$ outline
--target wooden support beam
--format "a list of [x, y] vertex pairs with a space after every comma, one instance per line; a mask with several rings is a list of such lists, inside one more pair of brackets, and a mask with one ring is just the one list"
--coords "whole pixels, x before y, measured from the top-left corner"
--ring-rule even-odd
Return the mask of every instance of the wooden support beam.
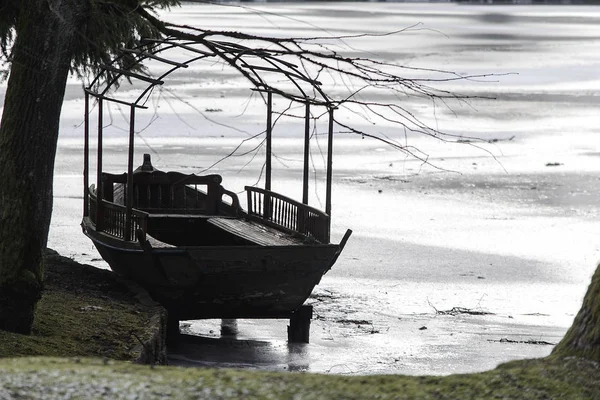
[[[265, 188], [267, 191], [271, 191], [271, 170], [272, 134], [272, 93], [268, 91], [267, 96], [267, 116], [266, 139], [266, 150], [265, 173]], [[269, 195], [265, 195], [264, 202], [264, 215], [267, 220], [271, 219], [271, 199]]]
[[89, 216], [89, 94], [85, 92], [84, 103], [85, 110], [84, 119], [84, 159], [83, 180], [84, 190], [83, 197], [84, 201], [83, 208], [83, 216]]
[[272, 166], [271, 163], [272, 141], [272, 93], [268, 91], [267, 96], [267, 115], [266, 138], [266, 152], [265, 175], [265, 190], [271, 190], [271, 170]]
[[129, 136], [128, 161], [126, 192], [126, 203], [125, 228], [124, 237], [125, 241], [129, 241], [133, 240], [132, 235], [132, 214], [133, 192], [133, 172], [134, 146], [135, 124], [135, 106], [130, 106], [130, 116], [129, 127], [130, 125]]
[[303, 193], [302, 202], [308, 205], [309, 176], [309, 166], [310, 144], [310, 103], [307, 102], [305, 106], [306, 110], [305, 117], [304, 147], [304, 154], [303, 177]]
[[105, 96], [103, 94], [97, 93], [88, 88], [85, 88], [84, 91], [85, 93], [89, 94], [98, 100], [100, 100], [100, 99], [124, 105], [130, 106], [134, 106], [138, 108], [144, 109], [148, 109], [148, 107], [147, 106], [139, 105], [135, 103], [125, 101]]
[[96, 208], [96, 230], [99, 232], [103, 230], [104, 215], [103, 212], [103, 194], [102, 171], [103, 145], [103, 100], [98, 98], [98, 130], [97, 163], [97, 167]]
[[328, 144], [327, 160], [326, 183], [326, 207], [325, 211], [331, 218], [332, 188], [332, 180], [333, 146], [333, 133], [334, 113], [334, 109], [332, 106], [329, 110]]
[[290, 319], [290, 324], [288, 327], [288, 343], [309, 343], [310, 337], [310, 327], [313, 314], [313, 307], [310, 305], [303, 305], [293, 313]]

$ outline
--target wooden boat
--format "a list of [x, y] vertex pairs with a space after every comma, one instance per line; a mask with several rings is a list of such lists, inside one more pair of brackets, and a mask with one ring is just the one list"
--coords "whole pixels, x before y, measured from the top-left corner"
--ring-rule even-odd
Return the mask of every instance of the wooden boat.
[[[329, 219], [325, 213], [276, 193], [255, 187], [246, 187], [248, 211], [243, 210], [236, 194], [223, 188], [220, 175], [200, 176], [154, 170], [148, 154], [144, 164], [133, 173], [133, 203], [131, 224], [126, 224], [125, 188], [127, 175], [102, 174], [102, 190], [98, 191], [93, 184], [89, 190], [89, 212], [82, 222], [84, 233], [91, 239], [101, 255], [114, 271], [146, 288], [154, 298], [166, 307], [173, 318], [180, 320], [211, 318], [288, 318], [303, 304], [322, 277], [334, 264], [350, 234], [346, 235], [340, 244], [329, 244]], [[103, 207], [98, 207], [99, 192]]]
[[[290, 318], [289, 340], [307, 342], [312, 307], [303, 305], [323, 276], [335, 263], [351, 233], [347, 231], [339, 244], [330, 244], [331, 184], [333, 107], [326, 103], [330, 116], [328, 141], [326, 211], [321, 211], [308, 205], [309, 138], [310, 100], [306, 102], [303, 190], [302, 203], [271, 191], [271, 117], [272, 92], [266, 91], [267, 110], [265, 188], [246, 187], [247, 210], [242, 209], [237, 195], [222, 186], [222, 178], [218, 175], [201, 176], [155, 170], [148, 155], [144, 155], [144, 163], [134, 171], [135, 109], [145, 107], [139, 104], [151, 87], [164, 83], [107, 65], [106, 70], [118, 75], [149, 82], [149, 86], [136, 101], [129, 103], [107, 95], [107, 90], [93, 89], [94, 81], [85, 91], [84, 180], [84, 212], [82, 228], [112, 270], [144, 287], [152, 297], [167, 308], [172, 329], [176, 332], [180, 320], [219, 318], [225, 319], [248, 318]], [[103, 105], [106, 101], [130, 106], [128, 170], [120, 175], [103, 171]], [[89, 185], [90, 97], [96, 99], [98, 115], [96, 185]], [[185, 67], [186, 63], [175, 63], [149, 53], [139, 53], [141, 58], [152, 58], [175, 65], [174, 69]], [[183, 45], [171, 41], [163, 43], [169, 50], [179, 45], [189, 49], [190, 43]]]

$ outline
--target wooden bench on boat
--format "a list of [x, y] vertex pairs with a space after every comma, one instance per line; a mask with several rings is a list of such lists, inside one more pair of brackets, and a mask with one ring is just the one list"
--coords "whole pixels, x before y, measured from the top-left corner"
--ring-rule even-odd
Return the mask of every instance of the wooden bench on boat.
[[[200, 176], [193, 174], [184, 174], [176, 172], [148, 171], [134, 171], [132, 194], [132, 207], [149, 213], [178, 214], [193, 214], [216, 215], [223, 214], [236, 215], [241, 209], [237, 195], [227, 190], [221, 186], [222, 177], [218, 175], [208, 175]], [[114, 174], [102, 173], [103, 189], [103, 198], [107, 201], [125, 205], [126, 201], [125, 185], [127, 181], [127, 174]], [[222, 199], [224, 195], [231, 199], [230, 204], [224, 203]]]

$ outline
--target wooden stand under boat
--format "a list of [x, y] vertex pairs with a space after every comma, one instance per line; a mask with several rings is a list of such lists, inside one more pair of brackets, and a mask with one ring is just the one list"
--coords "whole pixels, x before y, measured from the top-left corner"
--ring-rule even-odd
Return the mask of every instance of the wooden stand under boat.
[[[141, 166], [133, 171], [135, 110], [143, 96], [131, 104], [108, 97], [105, 91], [91, 90], [95, 80], [85, 92], [84, 183], [84, 212], [82, 228], [112, 270], [144, 287], [169, 312], [169, 329], [177, 333], [179, 321], [196, 319], [289, 318], [288, 339], [293, 342], [308, 342], [312, 307], [303, 305], [325, 273], [333, 266], [351, 234], [349, 229], [339, 244], [330, 244], [332, 128], [333, 108], [329, 108], [330, 119], [328, 145], [326, 211], [321, 211], [308, 205], [308, 149], [309, 123], [305, 123], [303, 202], [298, 202], [271, 190], [271, 93], [267, 92], [267, 151], [265, 188], [246, 187], [247, 210], [242, 209], [237, 195], [221, 186], [222, 178], [218, 175], [201, 176], [155, 170], [147, 153]], [[111, 174], [103, 171], [103, 104], [107, 101], [130, 105], [128, 168], [125, 174]], [[98, 144], [96, 185], [89, 183], [90, 95], [98, 101]], [[116, 72], [134, 80], [137, 76], [120, 70]], [[149, 80], [150, 86], [162, 84], [162, 80]], [[309, 101], [305, 112], [309, 119]]]

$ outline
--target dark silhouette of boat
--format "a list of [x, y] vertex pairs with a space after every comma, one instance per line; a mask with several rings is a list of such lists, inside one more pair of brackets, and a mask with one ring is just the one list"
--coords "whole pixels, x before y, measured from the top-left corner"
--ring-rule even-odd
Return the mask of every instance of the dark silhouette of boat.
[[[225, 319], [248, 318], [290, 318], [289, 337], [291, 341], [308, 342], [312, 307], [303, 305], [323, 276], [335, 263], [351, 233], [347, 231], [339, 244], [330, 243], [332, 140], [333, 107], [329, 107], [330, 118], [328, 142], [326, 211], [321, 211], [308, 205], [309, 131], [310, 101], [306, 103], [303, 192], [303, 201], [299, 202], [270, 190], [271, 184], [271, 112], [272, 92], [266, 91], [267, 110], [265, 188], [246, 187], [246, 209], [242, 208], [237, 195], [223, 186], [220, 174], [200, 176], [172, 171], [166, 172], [155, 169], [147, 153], [140, 168], [133, 170], [135, 109], [143, 106], [138, 101], [129, 103], [107, 96], [106, 90], [93, 89], [93, 83], [85, 91], [84, 200], [83, 232], [88, 236], [113, 271], [143, 287], [168, 310], [170, 329], [177, 332], [180, 320], [218, 318]], [[124, 174], [113, 174], [103, 171], [103, 103], [111, 101], [130, 106], [128, 166]], [[98, 114], [96, 184], [89, 185], [90, 96], [96, 100]], [[150, 83], [150, 87], [164, 82], [108, 66], [105, 70], [132, 79], [141, 79]], [[143, 53], [147, 59], [151, 53]]]
[[125, 189], [128, 176], [102, 173], [102, 190], [92, 185], [88, 190], [89, 206], [82, 223], [83, 229], [112, 270], [144, 287], [152, 297], [166, 307], [172, 321], [213, 318], [291, 318], [300, 308], [324, 275], [334, 264], [350, 234], [349, 230], [340, 244], [329, 244], [329, 219], [327, 214], [274, 192], [247, 186], [248, 210], [243, 210], [236, 194], [224, 189], [220, 175], [197, 176], [154, 170], [146, 153], [143, 165], [133, 173], [132, 208], [128, 224]]

